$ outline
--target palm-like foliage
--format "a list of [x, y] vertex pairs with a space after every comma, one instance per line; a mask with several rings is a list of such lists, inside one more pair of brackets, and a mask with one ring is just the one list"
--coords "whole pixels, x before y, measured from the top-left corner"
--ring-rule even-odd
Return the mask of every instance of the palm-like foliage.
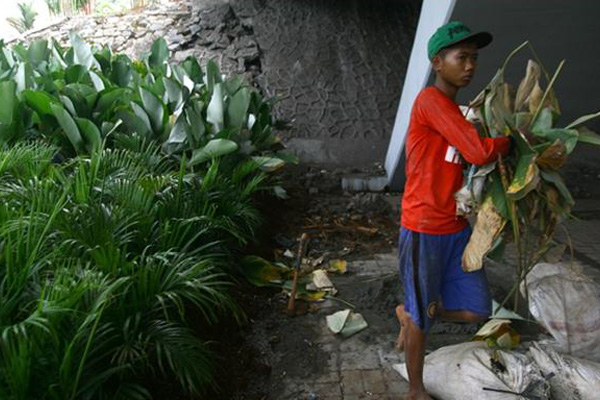
[[21, 15], [17, 18], [10, 17], [6, 19], [8, 23], [20, 33], [23, 33], [33, 28], [34, 23], [37, 15], [31, 3], [18, 3], [17, 5], [19, 9]]
[[0, 260], [0, 378], [0, 397], [13, 399], [150, 398], [145, 383], [153, 376], [174, 377], [186, 391], [198, 392], [211, 383], [210, 348], [197, 336], [198, 328], [189, 326], [189, 312], [199, 316], [201, 325], [215, 324], [224, 313], [240, 317], [227, 292], [231, 280], [225, 272], [232, 246], [249, 238], [260, 218], [250, 203], [252, 194], [265, 188], [254, 163], [242, 164], [232, 178], [220, 175], [218, 161], [202, 176], [169, 169], [165, 158], [150, 150], [143, 153], [126, 150], [98, 150], [88, 157], [57, 164], [51, 161], [57, 149], [50, 146], [26, 144], [3, 151], [0, 159], [13, 158], [20, 161], [0, 163], [0, 230], [2, 241]]

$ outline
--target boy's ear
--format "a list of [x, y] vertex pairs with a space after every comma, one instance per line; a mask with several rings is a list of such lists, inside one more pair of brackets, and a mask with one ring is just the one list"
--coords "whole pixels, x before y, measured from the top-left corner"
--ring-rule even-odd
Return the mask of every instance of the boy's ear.
[[439, 71], [441, 69], [442, 61], [443, 63], [443, 59], [439, 54], [435, 56], [434, 57], [431, 62], [432, 62], [432, 66], [435, 72]]

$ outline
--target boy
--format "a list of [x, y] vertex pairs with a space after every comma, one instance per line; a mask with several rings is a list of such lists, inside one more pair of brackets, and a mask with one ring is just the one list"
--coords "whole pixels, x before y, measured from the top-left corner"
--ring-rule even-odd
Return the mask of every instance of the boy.
[[510, 148], [510, 141], [507, 137], [493, 139], [480, 137], [475, 127], [464, 118], [455, 100], [458, 91], [469, 84], [476, 70], [478, 50], [492, 42], [492, 36], [486, 32], [474, 34], [463, 23], [454, 21], [440, 27], [430, 39], [428, 45], [428, 55], [436, 75], [435, 84], [422, 90], [413, 104], [406, 146], [406, 181], [402, 204], [402, 212], [399, 248], [400, 272], [404, 287], [405, 302], [397, 307], [396, 312], [401, 324], [398, 346], [401, 351], [405, 348], [410, 390], [406, 399], [431, 399], [423, 387], [423, 367], [426, 336], [436, 318], [458, 321], [475, 322], [485, 320], [491, 312], [491, 300], [485, 271], [463, 272], [461, 265], [461, 258], [471, 233], [468, 223], [464, 218], [456, 216], [454, 193], [460, 189], [463, 179], [463, 159], [472, 164], [482, 165], [495, 161], [499, 154], [506, 155]]

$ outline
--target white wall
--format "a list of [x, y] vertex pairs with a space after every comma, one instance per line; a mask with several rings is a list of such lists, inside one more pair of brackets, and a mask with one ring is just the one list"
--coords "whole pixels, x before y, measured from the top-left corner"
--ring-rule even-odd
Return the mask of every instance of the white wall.
[[398, 110], [385, 161], [385, 168], [387, 172], [389, 184], [392, 189], [399, 189], [403, 180], [404, 168], [400, 165], [403, 159], [402, 155], [413, 102], [418, 94], [426, 84], [431, 72], [431, 68], [427, 53], [427, 42], [438, 27], [446, 23], [449, 19], [457, 0], [424, 0], [422, 7], [418, 26], [408, 67]]

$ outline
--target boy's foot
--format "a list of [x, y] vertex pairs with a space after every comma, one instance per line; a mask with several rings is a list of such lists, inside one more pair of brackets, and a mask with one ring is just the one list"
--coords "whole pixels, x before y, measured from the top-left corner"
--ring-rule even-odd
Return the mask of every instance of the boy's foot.
[[400, 324], [400, 328], [396, 344], [396, 347], [399, 352], [403, 352], [405, 345], [405, 322], [408, 316], [404, 309], [404, 305], [402, 303], [396, 307], [396, 315], [398, 320]]
[[412, 393], [409, 392], [405, 397], [405, 400], [433, 400], [433, 398], [429, 396], [426, 392]]

